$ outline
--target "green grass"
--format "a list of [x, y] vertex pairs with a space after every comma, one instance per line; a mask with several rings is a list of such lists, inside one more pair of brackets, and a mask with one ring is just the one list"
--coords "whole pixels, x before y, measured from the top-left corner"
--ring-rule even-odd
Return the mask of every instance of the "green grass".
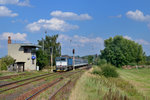
[[[122, 75], [126, 74], [126, 73], [121, 73], [124, 72], [124, 71], [120, 69], [119, 70], [118, 72], [123, 74], [120, 74], [120, 77], [116, 78], [107, 78], [101, 75], [92, 74], [92, 73], [93, 68], [91, 71], [86, 73], [81, 77], [77, 83], [75, 88], [72, 92], [71, 96], [70, 96], [69, 100], [115, 100], [124, 100], [126, 98], [127, 98], [126, 100], [146, 100], [145, 97], [147, 95], [143, 95], [143, 93], [139, 92], [139, 90], [134, 86], [135, 85], [131, 83], [123, 78], [122, 79]], [[95, 70], [96, 66], [94, 69]]]
[[132, 84], [133, 84], [134, 87], [141, 93], [145, 96], [149, 98], [150, 98], [150, 94], [149, 96], [150, 92], [150, 69], [146, 68], [142, 68], [144, 69], [134, 69], [128, 70], [122, 69], [118, 69], [119, 74], [120, 72], [120, 77], [125, 80]]
[[19, 74], [25, 73], [27, 75], [22, 75], [10, 78], [11, 79], [6, 79], [2, 81], [14, 82], [12, 81], [17, 81], [29, 78], [34, 77], [39, 75], [46, 74], [48, 72], [43, 72], [41, 71], [37, 72], [33, 71], [35, 72], [23, 72]]

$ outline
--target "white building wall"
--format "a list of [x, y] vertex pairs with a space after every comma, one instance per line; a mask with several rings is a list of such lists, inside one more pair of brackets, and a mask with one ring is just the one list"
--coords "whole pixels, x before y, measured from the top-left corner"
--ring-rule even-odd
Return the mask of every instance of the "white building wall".
[[[16, 62], [25, 62], [24, 69], [27, 70], [36, 70], [36, 58], [34, 61], [34, 65], [32, 62], [32, 55], [33, 53], [31, 53], [31, 49], [34, 47], [25, 47], [28, 48], [29, 52], [28, 53], [24, 53], [24, 47], [21, 47], [21, 44], [8, 44], [8, 55], [14, 58], [15, 60], [16, 58]], [[36, 55], [34, 52], [34, 56], [36, 57]]]

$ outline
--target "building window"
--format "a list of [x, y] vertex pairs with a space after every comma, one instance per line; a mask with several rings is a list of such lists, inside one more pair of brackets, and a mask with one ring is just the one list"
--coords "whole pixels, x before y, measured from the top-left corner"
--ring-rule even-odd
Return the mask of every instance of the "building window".
[[28, 49], [26, 48], [24, 48], [24, 53], [28, 53]]

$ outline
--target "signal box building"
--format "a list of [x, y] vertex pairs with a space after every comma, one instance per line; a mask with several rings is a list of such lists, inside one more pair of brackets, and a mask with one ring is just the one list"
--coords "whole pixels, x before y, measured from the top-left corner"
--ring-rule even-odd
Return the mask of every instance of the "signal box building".
[[35, 70], [37, 69], [36, 66], [36, 48], [40, 48], [40, 46], [38, 45], [36, 45], [28, 43], [11, 43], [11, 38], [9, 35], [8, 40], [8, 56], [10, 56], [14, 58], [15, 59], [15, 63], [7, 68], [9, 69], [7, 70], [13, 71], [11, 70], [16, 71], [22, 71], [29, 70], [27, 71], [31, 70]]

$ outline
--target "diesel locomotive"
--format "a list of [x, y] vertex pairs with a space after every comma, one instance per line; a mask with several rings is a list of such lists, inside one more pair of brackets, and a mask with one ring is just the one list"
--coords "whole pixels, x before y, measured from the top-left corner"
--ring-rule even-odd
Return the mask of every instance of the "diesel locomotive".
[[79, 67], [82, 67], [88, 65], [88, 60], [87, 60], [80, 58], [75, 58], [74, 63], [73, 62], [73, 58], [71, 57], [56, 57], [55, 62], [56, 60], [56, 71], [66, 71], [74, 69], [72, 68], [75, 67], [75, 69]]

